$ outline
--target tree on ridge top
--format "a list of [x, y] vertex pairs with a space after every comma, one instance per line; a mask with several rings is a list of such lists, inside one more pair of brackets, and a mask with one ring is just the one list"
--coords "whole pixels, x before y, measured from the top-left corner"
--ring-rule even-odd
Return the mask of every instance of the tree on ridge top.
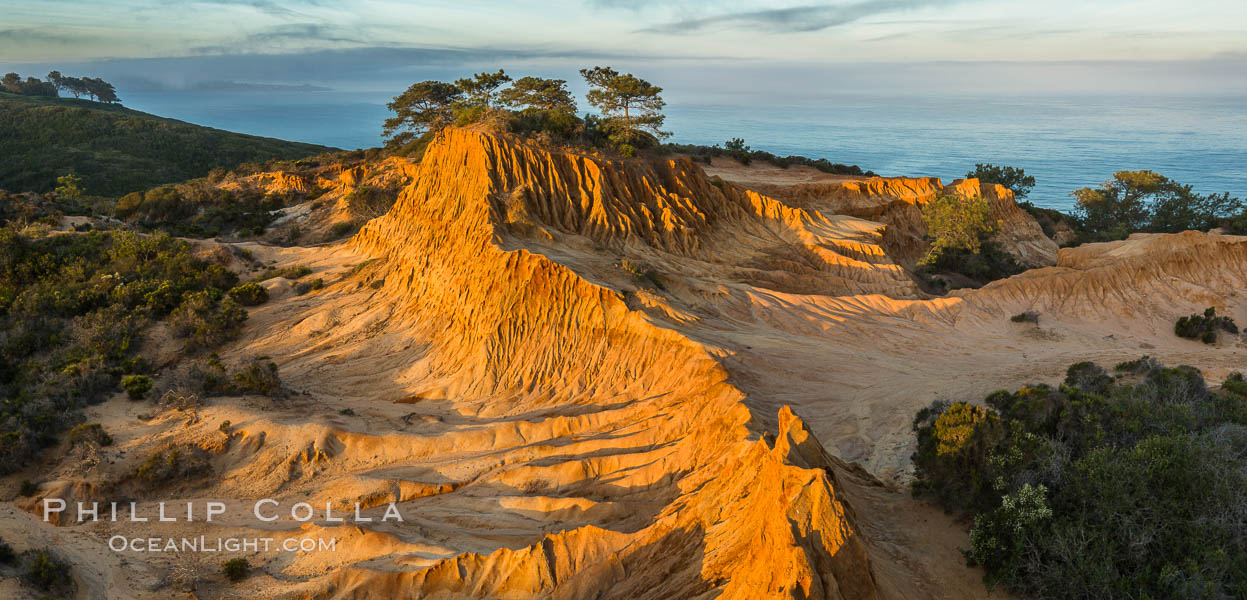
[[469, 78], [460, 78], [453, 83], [463, 94], [462, 102], [468, 106], [488, 109], [494, 106], [498, 97], [498, 88], [512, 80], [506, 75], [503, 69], [499, 69], [495, 74], [486, 72], [478, 73]]
[[413, 84], [401, 94], [386, 105], [395, 115], [384, 122], [383, 135], [387, 138], [386, 145], [391, 148], [397, 148], [405, 145], [429, 131], [435, 131], [453, 122], [454, 118], [453, 108], [463, 95], [462, 89], [453, 84], [432, 80], [427, 80]]
[[501, 103], [512, 108], [527, 108], [552, 111], [559, 111], [575, 114], [576, 110], [576, 103], [566, 86], [566, 80], [526, 76], [514, 81], [511, 87], [501, 91], [498, 96]]
[[621, 74], [612, 68], [596, 66], [591, 69], [582, 69], [580, 73], [592, 88], [587, 95], [589, 103], [601, 110], [606, 118], [604, 126], [611, 141], [616, 143], [625, 155], [635, 152], [637, 143], [654, 142], [671, 134], [661, 130], [665, 117], [660, 111], [666, 105], [661, 96], [662, 88], [630, 74]]

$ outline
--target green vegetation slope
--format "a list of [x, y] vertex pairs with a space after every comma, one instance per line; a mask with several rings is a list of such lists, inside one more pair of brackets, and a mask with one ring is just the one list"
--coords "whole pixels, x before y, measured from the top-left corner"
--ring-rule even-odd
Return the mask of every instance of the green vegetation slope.
[[51, 192], [57, 176], [72, 172], [83, 178], [83, 187], [91, 194], [113, 196], [203, 176], [216, 167], [232, 168], [244, 162], [262, 162], [272, 159], [289, 160], [333, 150], [323, 146], [229, 132], [160, 117], [118, 106], [83, 100], [24, 96], [0, 92], [0, 190]]

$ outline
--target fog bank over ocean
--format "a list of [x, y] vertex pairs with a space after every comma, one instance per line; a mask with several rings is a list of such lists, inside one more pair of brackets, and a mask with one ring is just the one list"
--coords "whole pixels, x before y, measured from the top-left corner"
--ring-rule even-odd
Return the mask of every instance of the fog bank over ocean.
[[115, 60], [66, 65], [0, 65], [20, 73], [40, 76], [52, 68], [114, 80], [126, 107], [224, 129], [348, 148], [377, 146], [386, 102], [411, 82], [426, 79], [452, 80], [475, 71], [503, 67], [515, 77], [529, 74], [568, 79], [584, 111], [588, 109], [576, 68], [607, 63], [664, 86], [671, 141], [711, 144], [742, 136], [750, 146], [780, 154], [797, 154], [857, 165], [884, 175], [939, 176], [947, 180], [964, 175], [977, 161], [1020, 166], [1039, 180], [1031, 199], [1042, 206], [1070, 209], [1069, 191], [1103, 181], [1119, 169], [1152, 169], [1204, 191], [1247, 196], [1247, 61], [1237, 55], [1208, 61], [1134, 62], [955, 62], [895, 64], [805, 64], [596, 56], [580, 57], [524, 55], [516, 52], [372, 49], [292, 55], [221, 56]]

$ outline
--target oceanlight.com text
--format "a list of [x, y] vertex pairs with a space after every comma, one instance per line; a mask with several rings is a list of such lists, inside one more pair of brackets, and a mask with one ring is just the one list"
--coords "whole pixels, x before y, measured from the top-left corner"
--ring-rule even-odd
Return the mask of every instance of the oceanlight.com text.
[[108, 539], [108, 547], [115, 552], [145, 552], [149, 553], [168, 552], [269, 552], [274, 551], [297, 552], [336, 552], [336, 538], [289, 538], [285, 539], [269, 538], [210, 538], [206, 536], [175, 538], [145, 537], [129, 537], [117, 535]]

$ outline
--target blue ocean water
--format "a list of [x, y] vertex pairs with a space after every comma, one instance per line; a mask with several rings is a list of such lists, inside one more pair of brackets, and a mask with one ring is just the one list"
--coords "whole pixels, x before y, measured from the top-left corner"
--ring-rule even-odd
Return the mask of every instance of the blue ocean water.
[[[782, 97], [761, 105], [699, 102], [695, 97], [668, 100], [666, 128], [674, 133], [673, 142], [714, 144], [738, 136], [751, 146], [781, 155], [797, 154], [857, 165], [883, 175], [938, 176], [948, 180], [963, 176], [978, 161], [1022, 167], [1039, 182], [1029, 198], [1039, 205], [1068, 211], [1073, 205], [1068, 193], [1081, 187], [1098, 185], [1120, 169], [1152, 169], [1205, 193], [1226, 191], [1247, 199], [1247, 96], [1125, 96], [1091, 95], [1044, 96], [914, 95], [838, 94], [786, 102]], [[349, 148], [378, 146], [381, 123], [388, 115], [384, 105], [390, 94], [329, 92], [136, 92], [125, 98], [127, 107], [227, 130]]]

